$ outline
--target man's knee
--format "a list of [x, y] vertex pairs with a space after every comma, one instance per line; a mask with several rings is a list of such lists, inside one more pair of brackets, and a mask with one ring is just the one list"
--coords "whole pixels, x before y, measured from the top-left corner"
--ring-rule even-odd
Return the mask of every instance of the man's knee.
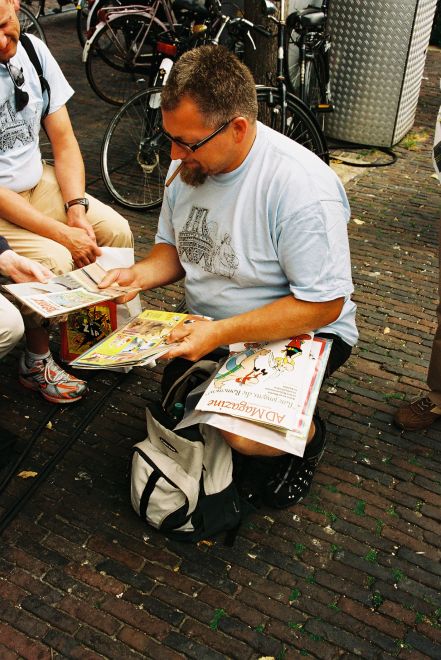
[[15, 307], [11, 305], [10, 309], [6, 310], [2, 310], [2, 324], [0, 327], [0, 358], [4, 356], [13, 349], [20, 340], [24, 332], [24, 327], [23, 320], [19, 311]]
[[106, 205], [94, 198], [88, 196], [90, 204], [88, 218], [94, 229], [98, 244], [101, 246], [120, 247], [128, 247], [132, 248], [134, 244], [133, 236], [128, 221], [110, 206]]
[[62, 245], [54, 242], [51, 246], [50, 251], [46, 254], [37, 259], [42, 264], [48, 268], [56, 275], [64, 274], [71, 271], [74, 267], [72, 256], [68, 249]]
[[127, 220], [115, 212], [115, 213], [106, 224], [105, 232], [106, 238], [101, 244], [112, 247], [121, 247], [134, 248], [134, 242], [133, 235]]
[[241, 454], [249, 456], [259, 454], [258, 450], [256, 446], [256, 442], [253, 441], [233, 433], [226, 431], [221, 431], [222, 435], [231, 448]]

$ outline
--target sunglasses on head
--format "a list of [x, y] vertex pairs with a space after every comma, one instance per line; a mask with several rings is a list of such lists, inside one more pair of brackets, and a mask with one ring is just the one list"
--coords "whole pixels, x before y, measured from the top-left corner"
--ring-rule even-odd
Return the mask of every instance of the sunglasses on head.
[[18, 112], [23, 110], [27, 105], [29, 101], [29, 94], [25, 91], [21, 89], [25, 81], [23, 73], [23, 69], [10, 64], [8, 61], [5, 65], [9, 75], [14, 85], [14, 95], [16, 111]]

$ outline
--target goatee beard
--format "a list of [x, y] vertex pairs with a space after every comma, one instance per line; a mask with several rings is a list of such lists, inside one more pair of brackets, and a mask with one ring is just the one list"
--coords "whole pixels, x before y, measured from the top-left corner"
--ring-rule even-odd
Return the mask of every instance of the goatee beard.
[[194, 167], [188, 167], [185, 164], [179, 174], [183, 182], [191, 186], [196, 187], [202, 185], [206, 180], [208, 176], [208, 173], [203, 171], [200, 166]]

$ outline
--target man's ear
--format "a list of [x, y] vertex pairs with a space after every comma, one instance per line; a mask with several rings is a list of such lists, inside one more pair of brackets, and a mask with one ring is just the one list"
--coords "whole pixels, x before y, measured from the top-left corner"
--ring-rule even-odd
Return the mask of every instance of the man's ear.
[[13, 3], [14, 10], [17, 11], [20, 9], [20, 0], [13, 0], [12, 5]]
[[234, 119], [232, 123], [233, 131], [233, 135], [236, 143], [242, 142], [249, 130], [249, 122], [245, 117], [241, 117], [241, 116]]

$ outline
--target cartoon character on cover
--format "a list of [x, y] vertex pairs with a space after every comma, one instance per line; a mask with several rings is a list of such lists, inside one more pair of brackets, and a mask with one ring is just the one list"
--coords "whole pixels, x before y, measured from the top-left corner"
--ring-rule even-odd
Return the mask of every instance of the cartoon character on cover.
[[290, 370], [294, 369], [295, 359], [298, 355], [302, 353], [302, 346], [304, 342], [311, 339], [310, 334], [301, 334], [291, 339], [282, 352], [285, 353], [285, 356], [274, 357], [275, 368], [279, 370]]
[[[233, 380], [238, 383], [243, 384], [250, 384], [250, 380], [255, 383], [259, 381], [260, 377], [267, 374], [268, 359], [267, 356], [272, 352], [268, 349], [255, 350], [256, 344], [246, 344], [246, 350], [238, 354], [231, 355], [224, 364], [223, 370], [218, 373], [213, 381], [216, 388], [221, 388], [225, 382]], [[265, 356], [262, 367], [258, 367], [258, 361]]]
[[96, 309], [88, 308], [74, 320], [74, 328], [83, 335], [80, 347], [87, 345], [91, 345], [99, 340], [111, 331], [111, 325], [105, 313], [101, 313]]

